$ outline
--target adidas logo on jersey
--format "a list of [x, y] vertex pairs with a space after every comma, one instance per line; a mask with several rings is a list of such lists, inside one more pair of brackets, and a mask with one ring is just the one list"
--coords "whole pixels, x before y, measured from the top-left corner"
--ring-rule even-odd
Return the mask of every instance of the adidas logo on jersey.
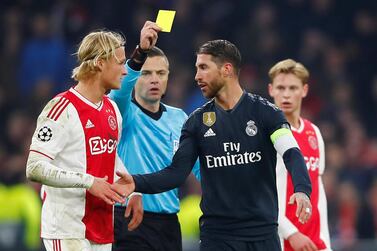
[[89, 120], [91, 119], [88, 119], [85, 127], [86, 129], [91, 128], [95, 127], [94, 126], [94, 124]]
[[204, 135], [204, 137], [216, 136], [216, 135], [212, 129], [210, 127]]

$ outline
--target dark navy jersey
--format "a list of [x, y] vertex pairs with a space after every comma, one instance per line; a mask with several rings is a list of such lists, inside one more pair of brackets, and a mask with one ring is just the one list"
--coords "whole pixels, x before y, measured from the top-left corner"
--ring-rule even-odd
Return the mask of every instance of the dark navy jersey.
[[228, 111], [222, 109], [212, 100], [192, 113], [186, 122], [182, 130], [179, 148], [173, 159], [172, 165], [157, 173], [146, 175], [135, 175], [134, 178], [137, 191], [148, 193], [159, 192], [181, 184], [190, 172], [195, 160], [199, 155], [201, 170], [202, 199], [201, 206], [204, 215], [200, 218], [201, 235], [206, 237], [249, 241], [269, 238], [277, 230], [278, 202], [276, 186], [276, 160], [277, 154], [270, 137], [273, 132], [288, 124], [282, 112], [273, 104], [257, 95], [249, 94], [245, 92], [235, 107]]

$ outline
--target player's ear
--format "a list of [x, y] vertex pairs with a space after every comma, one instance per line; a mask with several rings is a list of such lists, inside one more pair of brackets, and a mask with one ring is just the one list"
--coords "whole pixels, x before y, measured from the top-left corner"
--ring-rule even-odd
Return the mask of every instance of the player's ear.
[[303, 85], [303, 93], [302, 98], [305, 98], [307, 95], [309, 90], [309, 86], [307, 83]]
[[269, 83], [268, 86], [268, 90], [270, 97], [273, 97], [273, 88], [272, 83]]
[[95, 66], [98, 67], [98, 68], [101, 72], [104, 65], [104, 60], [102, 58], [98, 58], [94, 63]]
[[224, 65], [222, 67], [223, 76], [225, 77], [229, 77], [233, 75], [234, 74], [233, 70], [234, 71], [233, 65], [229, 63], [224, 63]]

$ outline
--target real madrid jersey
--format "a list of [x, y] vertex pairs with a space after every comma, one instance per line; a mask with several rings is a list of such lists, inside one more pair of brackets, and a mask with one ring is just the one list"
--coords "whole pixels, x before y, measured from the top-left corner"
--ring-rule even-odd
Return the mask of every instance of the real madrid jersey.
[[[243, 240], [249, 241], [269, 238], [277, 229], [278, 206], [276, 186], [276, 151], [269, 137], [277, 130], [287, 123], [282, 112], [274, 105], [257, 95], [249, 94], [245, 92], [232, 110], [227, 111], [218, 106], [213, 100], [191, 114], [183, 127], [179, 148], [173, 159], [173, 163], [162, 171], [154, 174], [146, 175], [133, 175], [137, 191], [154, 193], [176, 185], [183, 181], [190, 171], [195, 159], [199, 156], [201, 167], [201, 174], [202, 196], [201, 207], [203, 214], [200, 220], [201, 236], [212, 238]], [[300, 183], [299, 176], [295, 181]]]
[[325, 168], [324, 143], [319, 129], [309, 121], [300, 118], [300, 128], [292, 128], [293, 134], [304, 156], [312, 186], [311, 202], [312, 206], [312, 216], [306, 224], [301, 224], [295, 215], [296, 209], [296, 205], [292, 205], [288, 204], [290, 196], [294, 193], [293, 185], [291, 176], [286, 169], [282, 158], [278, 155], [277, 174], [277, 183], [279, 202], [279, 234], [286, 240], [282, 243], [283, 251], [289, 251], [294, 250], [286, 239], [295, 232], [299, 231], [309, 237], [320, 250], [331, 250], [327, 217], [327, 205], [325, 193], [321, 177]]
[[90, 194], [85, 188], [90, 188], [90, 177], [108, 177], [108, 182], [112, 183], [114, 176], [114, 168], [117, 162], [116, 151], [121, 125], [121, 117], [115, 103], [105, 96], [99, 106], [90, 102], [78, 93], [75, 89], [71, 88], [70, 90], [58, 95], [47, 104], [38, 118], [36, 130], [33, 136], [30, 148], [31, 156], [44, 158], [43, 164], [47, 168], [41, 168], [42, 164], [40, 161], [28, 167], [27, 173], [36, 180], [44, 184], [41, 231], [41, 237], [48, 239], [65, 239], [86, 238], [97, 243], [111, 243], [113, 239], [113, 208], [100, 199]]

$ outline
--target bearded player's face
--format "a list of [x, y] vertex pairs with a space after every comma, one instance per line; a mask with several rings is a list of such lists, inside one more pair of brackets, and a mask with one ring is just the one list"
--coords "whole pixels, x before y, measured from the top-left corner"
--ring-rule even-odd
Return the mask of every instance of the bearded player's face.
[[211, 98], [215, 97], [218, 93], [224, 86], [225, 82], [221, 74], [221, 70], [219, 66], [212, 60], [212, 56], [207, 54], [198, 54], [196, 62], [196, 72], [195, 79], [202, 92], [203, 96], [207, 98]]

